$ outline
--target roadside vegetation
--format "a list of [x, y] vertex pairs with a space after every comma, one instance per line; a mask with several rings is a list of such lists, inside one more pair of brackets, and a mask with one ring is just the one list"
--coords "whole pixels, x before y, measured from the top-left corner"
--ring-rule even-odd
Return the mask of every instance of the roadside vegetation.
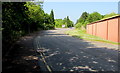
[[55, 19], [55, 27], [58, 28], [62, 28], [62, 25], [65, 25], [65, 28], [72, 27], [74, 26], [73, 22], [69, 19], [69, 16], [68, 16], [63, 19]]
[[86, 30], [74, 29], [75, 30], [71, 30], [64, 32], [67, 34], [71, 36], [76, 37], [80, 39], [82, 39], [92, 41], [96, 41], [108, 43], [112, 44], [116, 44], [117, 46], [118, 43], [107, 40], [101, 38], [97, 36], [91, 35], [86, 33]]
[[[69, 18], [69, 16], [65, 17], [62, 21], [62, 19], [54, 19], [54, 10], [52, 9], [50, 13], [51, 14], [45, 13], [45, 11], [43, 9], [43, 2], [3, 2], [2, 5], [3, 9], [2, 7], [2, 28], [0, 28], [0, 31], [2, 31], [2, 46], [3, 56], [15, 42], [23, 36], [27, 35], [36, 31], [42, 30], [46, 30], [55, 29], [57, 27], [62, 27], [61, 25], [65, 24], [65, 28], [69, 27], [73, 27], [73, 23]], [[1, 14], [0, 16], [1, 18]]]
[[86, 12], [83, 12], [79, 19], [77, 19], [75, 26], [75, 28], [79, 29], [84, 28], [86, 28], [86, 25], [93, 22], [104, 19], [114, 16], [119, 15], [113, 12], [109, 14], [103, 15], [99, 14], [101, 13], [95, 12], [94, 12], [90, 14]]
[[118, 44], [118, 43], [106, 40], [96, 36], [92, 35], [86, 33], [86, 25], [96, 21], [108, 18], [118, 15], [119, 14], [117, 14], [113, 12], [109, 14], [103, 15], [99, 14], [101, 13], [95, 12], [94, 12], [90, 14], [86, 12], [83, 12], [79, 19], [77, 21], [75, 25], [75, 28], [77, 28], [71, 31], [70, 29], [70, 31], [66, 31], [66, 34], [68, 34], [74, 37], [76, 37], [82, 39], [93, 41], [97, 41], [109, 43], [114, 44]]
[[39, 2], [38, 3], [28, 2], [3, 2], [2, 5], [3, 6], [2, 11], [2, 28], [0, 28], [1, 31], [2, 29], [2, 43], [3, 53], [5, 53], [13, 44], [13, 43], [21, 37], [30, 33], [35, 32], [33, 31], [43, 30], [54, 29], [55, 27], [54, 28], [55, 23], [54, 18], [54, 13], [52, 9], [50, 14], [45, 13], [42, 7], [43, 7], [43, 3]]
[[[84, 28], [84, 30], [86, 29], [86, 25], [92, 22], [106, 18], [116, 15], [118, 14], [114, 13], [114, 12], [109, 14], [103, 15], [99, 14], [101, 13], [95, 12], [94, 12], [90, 14], [86, 12], [83, 12], [79, 19], [77, 21], [75, 25], [70, 19], [69, 16], [67, 16], [63, 19], [54, 19], [54, 10], [51, 10], [50, 14], [44, 12], [43, 7], [43, 3], [41, 2], [36, 3], [30, 2], [3, 2], [2, 5], [2, 28], [0, 28], [0, 32], [2, 29], [2, 43], [3, 53], [7, 51], [11, 46], [16, 41], [21, 37], [31, 33], [35, 31], [42, 30], [47, 30], [57, 28], [62, 28], [64, 24], [64, 28], [73, 27], [74, 27], [78, 30], [70, 31], [69, 30], [68, 34], [78, 36], [76, 37], [80, 37], [82, 36], [83, 40], [86, 36], [88, 38], [91, 37], [93, 38], [91, 39], [98, 38], [94, 40], [101, 39], [94, 36], [86, 34], [85, 31], [81, 30]], [[83, 36], [84, 34], [85, 36]]]

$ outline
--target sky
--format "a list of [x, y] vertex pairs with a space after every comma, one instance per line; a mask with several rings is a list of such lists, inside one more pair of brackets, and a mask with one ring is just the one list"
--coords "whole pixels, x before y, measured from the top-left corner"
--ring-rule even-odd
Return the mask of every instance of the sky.
[[67, 16], [69, 16], [70, 19], [75, 23], [77, 19], [81, 16], [82, 13], [86, 11], [86, 12], [90, 13], [94, 12], [98, 12], [103, 15], [108, 14], [112, 12], [118, 13], [118, 2], [44, 2], [43, 4], [43, 8], [45, 12], [46, 13], [50, 13], [52, 8], [54, 12], [55, 19], [63, 19]]

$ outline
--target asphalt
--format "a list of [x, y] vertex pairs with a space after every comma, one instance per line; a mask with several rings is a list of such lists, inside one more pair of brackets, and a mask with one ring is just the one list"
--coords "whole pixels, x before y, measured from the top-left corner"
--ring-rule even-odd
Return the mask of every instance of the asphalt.
[[[41, 70], [44, 71], [72, 71], [70, 72], [77, 71], [89, 71], [93, 72], [102, 71], [111, 71], [115, 72], [118, 71], [118, 50], [110, 49], [115, 47], [102, 47], [98, 45], [100, 44], [95, 44], [95, 41], [94, 44], [92, 42], [81, 39], [80, 39], [64, 34], [64, 31], [71, 30], [73, 29], [71, 28], [67, 29], [63, 29], [49, 30], [41, 31], [37, 37], [35, 38], [34, 43], [34, 47], [37, 51], [39, 54], [38, 53], [39, 61], [39, 65], [41, 66]], [[102, 44], [104, 44], [103, 42]]]

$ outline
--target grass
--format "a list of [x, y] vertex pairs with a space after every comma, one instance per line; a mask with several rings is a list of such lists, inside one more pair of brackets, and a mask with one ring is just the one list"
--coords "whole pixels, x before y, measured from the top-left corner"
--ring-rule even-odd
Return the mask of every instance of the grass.
[[86, 40], [92, 41], [96, 41], [108, 43], [118, 45], [119, 44], [120, 46], [120, 43], [114, 42], [107, 40], [101, 38], [96, 36], [92, 35], [86, 33], [86, 30], [74, 29], [75, 30], [70, 30], [65, 32], [65, 33], [74, 37], [75, 37]]

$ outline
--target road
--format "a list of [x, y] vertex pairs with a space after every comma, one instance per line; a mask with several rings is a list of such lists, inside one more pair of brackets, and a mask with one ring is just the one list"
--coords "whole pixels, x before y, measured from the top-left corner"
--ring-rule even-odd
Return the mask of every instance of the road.
[[64, 34], [64, 31], [69, 30], [73, 30], [71, 29], [58, 29], [54, 30], [47, 30], [40, 32], [38, 36], [35, 38], [34, 45], [37, 51], [40, 53], [39, 58], [39, 63], [41, 67], [41, 70], [46, 71], [46, 69], [44, 69], [44, 65], [47, 65], [47, 69], [51, 71], [51, 70], [54, 71], [90, 71], [94, 72], [99, 71], [118, 71], [118, 51], [116, 50], [109, 49], [106, 47], [101, 47], [97, 45], [93, 44], [90, 42], [80, 39], [69, 36]]

